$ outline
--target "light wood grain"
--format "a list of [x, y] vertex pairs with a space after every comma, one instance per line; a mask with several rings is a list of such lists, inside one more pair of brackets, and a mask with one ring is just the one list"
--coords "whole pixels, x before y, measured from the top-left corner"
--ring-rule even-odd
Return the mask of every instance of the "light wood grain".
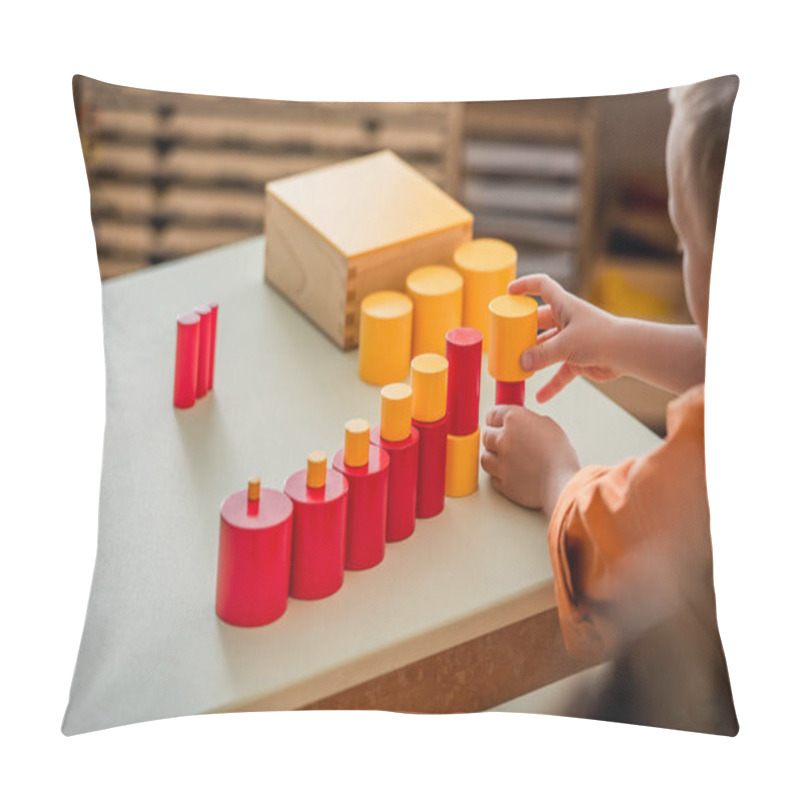
[[380, 290], [403, 290], [406, 275], [417, 267], [435, 264], [451, 265], [454, 249], [472, 236], [472, 216], [468, 211], [388, 150], [267, 185], [265, 277], [343, 349], [354, 347], [358, 340], [360, 303], [368, 294]]
[[463, 713], [483, 711], [587, 668], [587, 663], [576, 661], [566, 654], [555, 608], [525, 619], [395, 670], [344, 691], [305, 706], [305, 710], [378, 710], [421, 713]]
[[269, 231], [265, 252], [265, 278], [334, 341], [342, 347], [349, 346], [346, 336], [347, 290], [349, 279], [349, 269], [346, 258], [273, 195], [268, 193], [266, 201], [265, 229]]

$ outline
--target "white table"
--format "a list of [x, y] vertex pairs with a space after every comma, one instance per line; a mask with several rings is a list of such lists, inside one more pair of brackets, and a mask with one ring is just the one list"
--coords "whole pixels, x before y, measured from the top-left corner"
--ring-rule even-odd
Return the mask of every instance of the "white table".
[[[220, 502], [257, 474], [264, 485], [280, 489], [289, 473], [304, 467], [308, 452], [323, 448], [330, 456], [342, 446], [344, 421], [357, 415], [378, 423], [380, 391], [357, 378], [357, 351], [343, 353], [263, 280], [263, 241], [261, 237], [103, 283], [107, 406], [97, 563], [64, 728], [67, 735], [150, 719], [222, 710], [348, 707], [427, 711], [465, 711], [491, 707], [580, 669], [565, 655], [557, 625], [544, 515], [517, 507], [493, 491], [484, 473], [477, 494], [448, 500], [440, 517], [418, 521], [415, 533], [405, 541], [388, 545], [384, 562], [369, 571], [347, 573], [341, 591], [321, 601], [290, 600], [284, 617], [260, 629], [237, 629], [218, 621], [214, 609]], [[610, 463], [651, 450], [660, 439], [586, 382], [577, 380], [544, 408], [570, 434], [582, 463]], [[176, 314], [208, 301], [220, 303], [214, 391], [188, 411], [172, 408]], [[492, 403], [494, 386], [483, 367], [482, 418]], [[541, 375], [528, 382], [531, 400]]]

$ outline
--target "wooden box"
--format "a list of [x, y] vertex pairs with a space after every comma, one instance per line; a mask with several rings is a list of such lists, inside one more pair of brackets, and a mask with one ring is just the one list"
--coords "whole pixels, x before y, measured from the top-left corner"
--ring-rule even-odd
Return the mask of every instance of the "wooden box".
[[265, 222], [266, 244], [264, 277], [344, 350], [358, 345], [360, 303], [366, 295], [379, 290], [403, 290], [406, 275], [417, 267], [436, 264], [451, 265], [453, 252], [460, 244], [472, 238], [473, 217], [466, 209], [392, 152], [387, 150], [267, 183]]

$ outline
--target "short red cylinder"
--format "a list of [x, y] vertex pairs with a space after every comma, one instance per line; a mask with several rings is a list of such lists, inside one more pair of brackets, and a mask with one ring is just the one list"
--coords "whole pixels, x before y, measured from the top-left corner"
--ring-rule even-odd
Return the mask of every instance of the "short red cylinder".
[[208, 305], [211, 310], [210, 325], [210, 345], [208, 375], [208, 391], [213, 390], [215, 360], [216, 338], [218, 307], [218, 303], [212, 303]]
[[390, 461], [389, 468], [386, 542], [396, 542], [406, 539], [414, 532], [416, 519], [419, 448], [419, 435], [412, 425], [410, 434], [406, 439], [396, 442], [383, 439], [380, 435], [380, 428], [376, 427], [371, 430], [371, 443], [381, 447], [388, 453]]
[[198, 360], [200, 337], [200, 316], [195, 313], [188, 313], [177, 316], [177, 335], [173, 402], [175, 407], [188, 408], [194, 405], [196, 394]]
[[359, 570], [371, 568], [381, 562], [385, 554], [388, 497], [389, 455], [381, 448], [370, 444], [368, 463], [359, 467], [351, 467], [344, 464], [344, 449], [339, 450], [334, 456], [332, 466], [347, 478], [349, 486], [345, 556], [345, 569], [350, 570]]
[[194, 312], [199, 315], [200, 319], [199, 348], [197, 361], [198, 365], [197, 370], [196, 397], [201, 398], [206, 395], [209, 387], [209, 373], [211, 342], [212, 310], [209, 305], [202, 305], [195, 308]]
[[217, 579], [216, 612], [219, 618], [232, 625], [250, 627], [265, 625], [277, 619], [285, 612], [288, 601], [293, 510], [292, 503], [286, 495], [273, 489], [260, 489], [260, 500], [248, 502], [246, 489], [232, 494], [222, 504], [220, 510], [220, 534]]
[[523, 406], [525, 402], [525, 381], [506, 382], [497, 380], [495, 390], [495, 405], [518, 405]]
[[324, 598], [336, 592], [342, 586], [344, 575], [348, 490], [348, 482], [345, 476], [331, 469], [327, 469], [325, 486], [310, 489], [307, 485], [307, 470], [303, 469], [289, 476], [283, 490], [293, 503], [293, 521], [292, 548], [289, 593], [292, 597], [308, 600]]
[[419, 434], [419, 458], [416, 514], [417, 518], [428, 518], [436, 516], [444, 510], [445, 498], [446, 464], [448, 421], [446, 417], [436, 422], [425, 423], [412, 419], [412, 426]]
[[446, 357], [449, 363], [447, 414], [449, 422], [449, 433], [460, 436], [470, 434], [478, 427], [483, 339], [481, 332], [474, 328], [462, 327], [450, 330], [446, 335]]

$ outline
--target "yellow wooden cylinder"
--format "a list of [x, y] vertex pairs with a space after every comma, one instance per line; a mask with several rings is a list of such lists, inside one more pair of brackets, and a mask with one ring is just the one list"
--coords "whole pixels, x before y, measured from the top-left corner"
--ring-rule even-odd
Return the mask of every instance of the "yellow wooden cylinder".
[[253, 478], [248, 481], [248, 488], [247, 497], [248, 501], [256, 501], [260, 500], [260, 493], [261, 483], [260, 478]]
[[435, 422], [441, 420], [447, 413], [447, 385], [449, 364], [444, 356], [431, 353], [417, 355], [411, 362], [412, 417], [419, 422]]
[[463, 278], [454, 268], [443, 266], [427, 266], [413, 270], [406, 278], [406, 290], [414, 305], [411, 353], [412, 357], [425, 353], [445, 354], [445, 335], [451, 329], [461, 326], [463, 299]]
[[344, 461], [345, 465], [351, 467], [360, 467], [366, 465], [369, 459], [370, 431], [368, 422], [363, 419], [351, 419], [346, 423], [345, 428]]
[[383, 439], [393, 442], [405, 441], [411, 434], [412, 400], [412, 389], [409, 385], [401, 383], [395, 383], [385, 386], [381, 391], [381, 409], [380, 434]]
[[359, 330], [359, 375], [362, 380], [372, 385], [381, 386], [406, 379], [409, 371], [411, 351], [413, 316], [413, 305], [411, 299], [400, 291], [379, 291], [366, 296], [361, 304]]
[[314, 451], [308, 456], [307, 463], [307, 488], [320, 488], [324, 487], [326, 483], [327, 463], [327, 454], [323, 451]]
[[517, 250], [511, 245], [498, 239], [482, 238], [465, 242], [456, 249], [453, 259], [455, 267], [461, 275], [464, 281], [462, 326], [478, 329], [483, 335], [483, 350], [488, 350], [490, 335], [490, 320], [489, 303], [497, 296], [506, 294], [508, 284], [516, 278], [517, 264]]
[[478, 487], [480, 446], [480, 426], [474, 432], [463, 436], [448, 434], [447, 438], [445, 494], [450, 497], [461, 497], [466, 496], [476, 491]]
[[524, 381], [534, 373], [524, 371], [520, 365], [520, 357], [524, 351], [536, 344], [537, 338], [538, 304], [533, 298], [523, 295], [510, 295], [506, 294], [493, 299], [489, 305], [490, 315], [490, 336], [488, 358], [488, 372], [494, 379], [506, 382]]

